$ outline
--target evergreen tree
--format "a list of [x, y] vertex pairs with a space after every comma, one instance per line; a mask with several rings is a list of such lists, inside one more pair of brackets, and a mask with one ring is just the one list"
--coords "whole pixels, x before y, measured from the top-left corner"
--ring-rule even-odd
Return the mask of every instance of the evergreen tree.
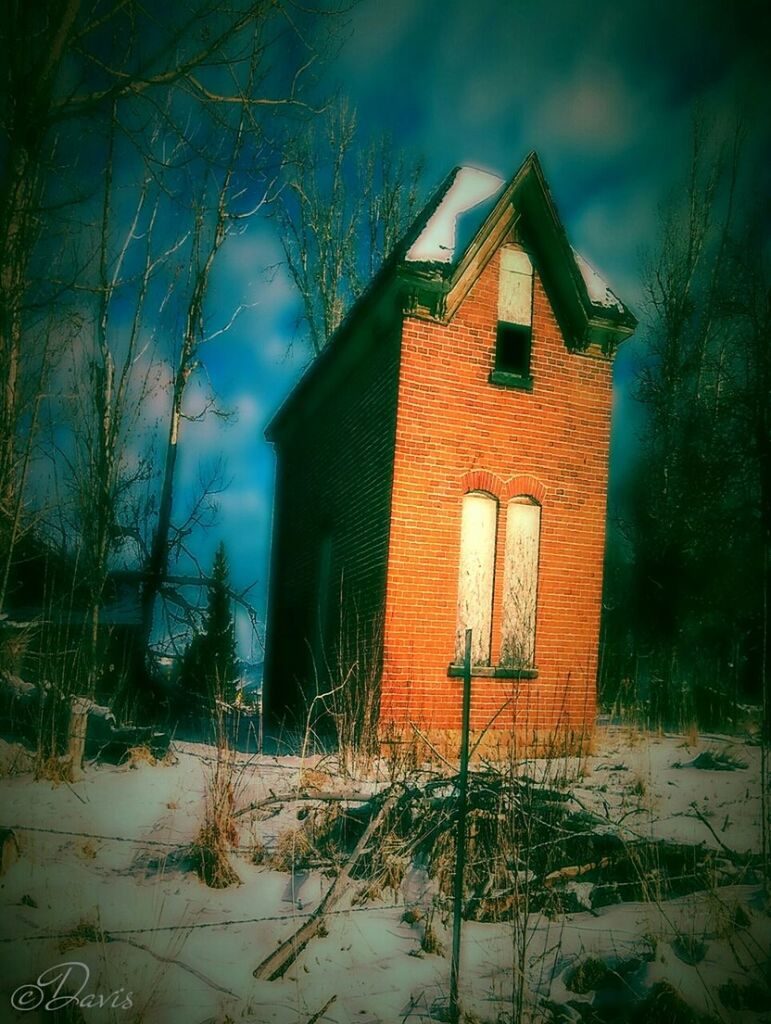
[[189, 697], [205, 706], [212, 704], [216, 698], [232, 704], [236, 696], [237, 665], [235, 643], [235, 628], [228, 595], [228, 584], [229, 572], [224, 543], [220, 542], [216, 551], [213, 566], [207, 606], [201, 631], [194, 635], [184, 655], [181, 676], [181, 681]]

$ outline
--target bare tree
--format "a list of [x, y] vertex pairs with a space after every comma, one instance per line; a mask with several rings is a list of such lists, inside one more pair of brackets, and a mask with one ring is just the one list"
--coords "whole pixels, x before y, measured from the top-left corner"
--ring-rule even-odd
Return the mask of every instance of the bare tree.
[[302, 301], [303, 313], [314, 355], [318, 355], [358, 295], [392, 250], [417, 209], [421, 166], [396, 151], [388, 138], [359, 147], [356, 114], [344, 101], [336, 102], [319, 121], [315, 121], [294, 139], [287, 151], [287, 181], [279, 211], [287, 265]]
[[[57, 0], [41, 9], [14, 0], [5, 12], [0, 32], [0, 65], [3, 69], [0, 127], [0, 376], [0, 559], [7, 566], [18, 527], [29, 433], [41, 394], [35, 392], [40, 349], [32, 312], [66, 295], [68, 302], [81, 286], [82, 265], [73, 265], [68, 279], [41, 286], [58, 241], [68, 233], [77, 237], [98, 192], [98, 175], [81, 169], [80, 160], [96, 169], [107, 164], [113, 124], [163, 190], [174, 192], [164, 162], [147, 142], [161, 128], [193, 172], [203, 174], [212, 143], [200, 128], [207, 112], [220, 111], [222, 124], [229, 119], [226, 112], [246, 106], [261, 118], [309, 108], [301, 90], [321, 46], [318, 35], [334, 30], [334, 8], [310, 11], [270, 0], [243, 0], [227, 7], [218, 0], [196, 0], [152, 10], [137, 2]], [[265, 53], [280, 46], [293, 55], [291, 61], [264, 61]], [[256, 54], [262, 70], [259, 80], [251, 72]], [[26, 393], [25, 379], [33, 383]]]
[[742, 326], [736, 406], [742, 436], [745, 440], [743, 495], [757, 515], [757, 547], [754, 553], [759, 568], [758, 587], [754, 599], [758, 609], [760, 694], [762, 699], [761, 816], [763, 866], [767, 890], [771, 884], [771, 766], [769, 755], [771, 744], [771, 694], [769, 690], [769, 628], [771, 620], [771, 274], [761, 226], [767, 223], [768, 208], [761, 203], [760, 208], [751, 207], [747, 226], [740, 239], [731, 246], [731, 265], [735, 284], [734, 303]]
[[646, 406], [646, 429], [630, 505], [630, 536], [634, 566], [627, 616], [649, 669], [650, 712], [655, 722], [688, 722], [694, 719], [716, 726], [730, 711], [741, 688], [753, 685], [759, 618], [757, 571], [759, 548], [755, 483], [747, 486], [747, 475], [757, 482], [758, 464], [749, 451], [750, 434], [741, 423], [743, 364], [748, 343], [748, 320], [737, 301], [740, 291], [733, 249], [745, 250], [748, 241], [743, 213], [748, 209], [742, 175], [742, 129], [728, 138], [710, 133], [703, 119], [696, 122], [687, 181], [675, 200], [662, 210], [658, 249], [647, 261], [645, 280], [648, 358], [638, 381], [638, 396]]
[[[147, 299], [156, 273], [181, 244], [181, 240], [172, 241], [164, 248], [157, 248], [156, 229], [161, 195], [146, 168], [138, 187], [133, 211], [124, 219], [117, 213], [115, 137], [118, 126], [113, 118], [110, 133], [101, 207], [98, 213], [98, 251], [92, 315], [86, 319], [75, 359], [84, 372], [74, 375], [81, 382], [74, 394], [72, 487], [74, 492], [75, 529], [80, 541], [80, 576], [87, 594], [83, 651], [87, 690], [92, 696], [100, 669], [98, 653], [99, 614], [113, 556], [121, 541], [121, 516], [124, 500], [147, 469], [140, 460], [132, 466], [127, 458], [129, 440], [140, 428], [142, 411], [150, 389], [150, 362], [142, 359]], [[131, 303], [130, 317], [124, 314]]]
[[[259, 138], [262, 132], [251, 111], [249, 98], [254, 88], [258, 55], [255, 51], [250, 67], [250, 71], [241, 91], [241, 103], [229, 153], [220, 171], [220, 178], [211, 216], [202, 199], [195, 204], [189, 280], [189, 295], [171, 388], [170, 405], [157, 519], [150, 550], [144, 566], [144, 582], [142, 602], [144, 636], [148, 643], [151, 637], [155, 602], [168, 571], [177, 460], [182, 426], [185, 417], [184, 400], [189, 381], [199, 366], [203, 347], [228, 332], [243, 307], [239, 305], [224, 324], [207, 333], [206, 299], [215, 259], [229, 234], [273, 201], [275, 176], [265, 176], [264, 169], [260, 168], [259, 194], [245, 205], [243, 196], [251, 191], [243, 183], [241, 163], [247, 141]], [[217, 411], [211, 402], [200, 416]], [[257, 169], [252, 166], [250, 170], [253, 178]]]

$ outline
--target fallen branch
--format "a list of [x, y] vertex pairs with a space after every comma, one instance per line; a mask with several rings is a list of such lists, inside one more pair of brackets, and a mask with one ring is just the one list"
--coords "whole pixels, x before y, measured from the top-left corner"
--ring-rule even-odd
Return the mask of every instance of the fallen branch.
[[372, 819], [356, 845], [350, 857], [335, 879], [313, 915], [292, 935], [254, 969], [253, 976], [258, 979], [274, 980], [282, 976], [309, 942], [320, 930], [325, 915], [340, 899], [351, 883], [351, 874], [357, 863], [366, 850], [371, 839], [386, 817], [397, 800], [397, 792], [392, 792], [385, 801], [379, 811]]
[[314, 1024], [321, 1019], [328, 1009], [337, 999], [337, 995], [333, 995], [324, 1005], [321, 1009], [312, 1015], [307, 1022], [307, 1024]]
[[566, 866], [551, 872], [544, 877], [543, 882], [544, 886], [551, 887], [557, 881], [577, 878], [589, 873], [599, 868], [606, 867], [610, 862], [609, 857], [603, 857], [599, 861], [580, 865], [576, 865]]
[[742, 860], [741, 856], [734, 850], [727, 846], [720, 838], [711, 824], [703, 814], [699, 811], [695, 802], [691, 802], [690, 806], [693, 810], [696, 816], [708, 829], [723, 850], [731, 859], [735, 863], [740, 863]]
[[253, 802], [246, 806], [235, 811], [232, 817], [240, 817], [264, 807], [272, 805], [299, 802], [312, 802], [367, 803], [372, 799], [372, 795], [366, 796], [344, 795], [328, 793], [293, 795], [283, 796], [272, 796], [259, 801]]

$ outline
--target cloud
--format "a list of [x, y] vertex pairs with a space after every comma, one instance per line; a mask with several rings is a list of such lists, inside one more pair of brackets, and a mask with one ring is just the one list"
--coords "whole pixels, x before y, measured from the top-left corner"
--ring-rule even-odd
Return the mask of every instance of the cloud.
[[255, 528], [259, 524], [264, 525], [269, 512], [269, 504], [264, 489], [248, 485], [240, 487], [233, 485], [221, 494], [217, 500], [221, 511], [236, 520], [246, 518], [254, 521]]
[[612, 287], [628, 303], [634, 306], [640, 301], [639, 269], [641, 250], [650, 243], [654, 227], [660, 187], [658, 183], [636, 181], [627, 183], [607, 193], [594, 196], [578, 208], [571, 219], [571, 239], [578, 250], [585, 255]]
[[550, 139], [553, 149], [592, 151], [595, 158], [623, 149], [635, 141], [647, 118], [640, 94], [631, 90], [618, 73], [595, 67], [580, 68], [572, 78], [562, 82], [535, 105], [530, 119], [540, 136]]
[[[377, 68], [387, 69], [403, 50], [406, 39], [414, 38], [416, 27], [423, 19], [421, 5], [403, 0], [392, 0], [386, 4], [366, 3], [358, 5], [351, 14], [349, 32], [338, 59], [338, 71], [345, 72], [345, 78], [365, 76]], [[430, 54], [430, 48], [426, 46], [426, 56]], [[429, 7], [431, 3], [424, 3], [423, 7]]]
[[285, 301], [291, 291], [291, 283], [285, 274], [276, 273], [284, 264], [284, 253], [272, 223], [264, 217], [255, 220], [241, 231], [230, 235], [223, 246], [217, 265], [217, 283], [220, 289], [225, 286], [231, 291], [244, 290], [245, 301], [270, 300], [272, 304]]
[[265, 404], [252, 392], [246, 392], [238, 395], [230, 401], [230, 405], [236, 412], [238, 419], [238, 426], [241, 430], [254, 428], [264, 421], [266, 411]]

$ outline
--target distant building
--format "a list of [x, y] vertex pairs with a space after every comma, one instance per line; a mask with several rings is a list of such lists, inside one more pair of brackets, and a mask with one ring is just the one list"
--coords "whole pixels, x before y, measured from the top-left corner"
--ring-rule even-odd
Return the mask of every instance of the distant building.
[[237, 666], [238, 672], [238, 677], [236, 681], [237, 701], [240, 705], [261, 707], [263, 678], [263, 662], [255, 662], [239, 661]]
[[613, 351], [636, 327], [636, 319], [585, 260], [571, 248], [535, 155], [530, 155], [509, 182], [477, 169], [462, 166], [449, 175], [331, 340], [274, 418], [266, 432], [278, 455], [265, 685], [266, 714], [301, 714], [312, 695], [347, 676], [363, 688], [367, 677], [378, 681], [380, 728], [458, 729], [464, 629], [473, 629], [472, 727], [528, 730], [579, 729], [594, 720], [605, 523]]
[[[72, 680], [77, 658], [92, 628], [87, 596], [76, 584], [75, 561], [39, 539], [26, 539], [10, 575], [9, 590], [4, 610], [0, 616], [0, 668], [34, 681], [65, 679]], [[141, 583], [137, 573], [117, 571], [108, 575], [100, 604], [97, 628], [101, 671], [96, 684], [96, 698], [110, 702], [120, 689], [145, 679], [141, 605]]]

